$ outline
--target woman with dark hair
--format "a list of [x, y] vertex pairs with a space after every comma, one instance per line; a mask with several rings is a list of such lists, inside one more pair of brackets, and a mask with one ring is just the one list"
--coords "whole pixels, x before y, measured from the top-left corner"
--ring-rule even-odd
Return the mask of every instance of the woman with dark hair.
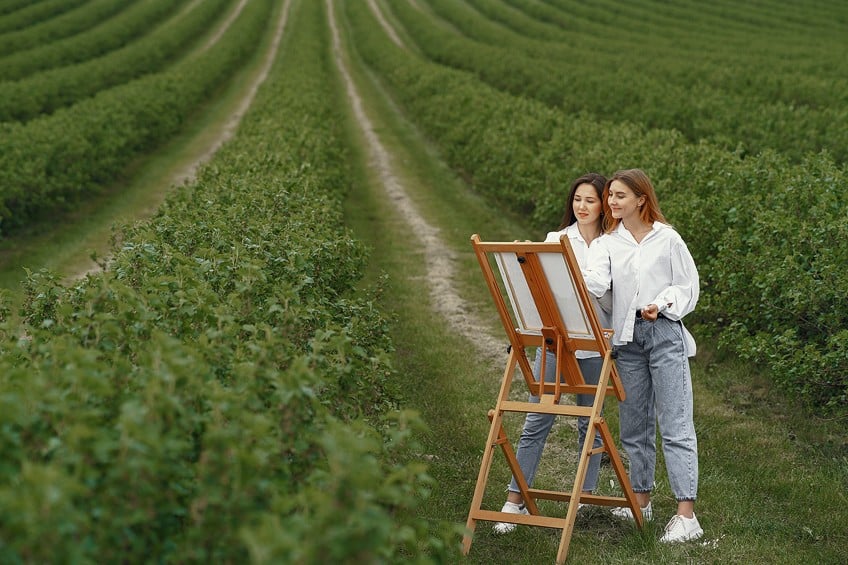
[[[557, 231], [549, 232], [545, 241], [559, 242], [562, 235], [567, 235], [579, 265], [583, 267], [590, 244], [602, 235], [604, 217], [602, 199], [602, 192], [607, 180], [601, 174], [589, 173], [576, 179], [572, 184], [562, 222]], [[547, 437], [554, 423], [555, 415], [551, 414], [527, 413], [515, 456], [528, 484], [532, 485]], [[603, 361], [597, 352], [577, 351], [578, 364], [587, 384], [597, 385]], [[554, 382], [556, 375], [556, 355], [549, 351], [544, 354], [544, 348], [538, 348], [534, 365], [534, 374], [538, 380], [541, 369], [542, 355], [546, 354], [544, 382]], [[528, 513], [514, 477], [508, 487], [507, 499], [501, 512], [524, 514]], [[583, 492], [590, 493], [596, 488], [602, 454], [591, 456], [583, 486]], [[578, 417], [578, 449], [582, 448], [588, 429], [588, 417]], [[494, 525], [494, 531], [501, 534], [513, 531], [517, 525], [500, 521]], [[594, 399], [593, 395], [577, 395], [577, 404], [581, 406], [592, 406]], [[610, 327], [607, 314], [601, 308], [596, 308], [602, 327]], [[596, 432], [593, 448], [602, 446], [600, 434]], [[538, 403], [540, 398], [531, 394], [528, 401]]]
[[[638, 169], [617, 171], [605, 184], [604, 201], [606, 209], [605, 234], [592, 245], [583, 275], [589, 292], [599, 297], [612, 287], [612, 343], [617, 354], [616, 364], [627, 398], [619, 403], [620, 439], [629, 457], [630, 480], [645, 519], [652, 519], [651, 493], [653, 489], [656, 460], [656, 426], [658, 421], [670, 486], [677, 500], [677, 511], [666, 526], [661, 542], [677, 542], [700, 538], [704, 532], [693, 512], [698, 486], [698, 461], [697, 442], [693, 419], [693, 402], [689, 358], [695, 354], [695, 342], [682, 323], [682, 318], [695, 309], [699, 295], [699, 275], [689, 250], [680, 235], [668, 224], [660, 210], [654, 187], [646, 174]], [[634, 519], [630, 508], [615, 508], [612, 513], [621, 518]]]

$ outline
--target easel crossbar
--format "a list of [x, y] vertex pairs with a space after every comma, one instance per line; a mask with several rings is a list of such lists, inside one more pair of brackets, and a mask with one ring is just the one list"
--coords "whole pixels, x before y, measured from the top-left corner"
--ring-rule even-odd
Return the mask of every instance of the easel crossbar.
[[[575, 416], [591, 417], [593, 413], [593, 408], [573, 405], [559, 405], [555, 404], [544, 407], [544, 413], [565, 416]], [[539, 403], [535, 403], [515, 401], [505, 401], [500, 403], [500, 409], [506, 412], [533, 413], [541, 412]], [[593, 387], [592, 393], [595, 392]]]
[[[628, 502], [625, 497], [615, 496], [592, 495], [584, 493], [580, 495], [580, 503], [602, 506], [627, 506]], [[549, 500], [559, 502], [568, 502], [572, 499], [570, 493], [556, 491], [533, 489], [527, 489], [530, 496], [537, 500]], [[499, 521], [509, 521], [508, 515], [505, 520], [499, 519]]]
[[546, 516], [511, 514], [501, 512], [486, 510], [479, 510], [473, 513], [475, 519], [499, 522], [508, 522], [512, 523], [562, 529], [566, 526], [566, 519]]

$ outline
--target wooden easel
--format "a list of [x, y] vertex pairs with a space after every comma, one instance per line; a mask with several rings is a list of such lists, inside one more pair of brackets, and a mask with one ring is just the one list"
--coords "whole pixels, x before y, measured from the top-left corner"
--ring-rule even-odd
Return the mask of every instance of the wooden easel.
[[[625, 393], [613, 361], [609, 340], [613, 331], [601, 327], [569, 241], [564, 236], [559, 243], [522, 242], [502, 243], [483, 243], [475, 233], [471, 241], [509, 340], [509, 354], [495, 408], [488, 413], [491, 424], [468, 517], [466, 534], [463, 540], [463, 553], [468, 554], [477, 520], [513, 523], [563, 529], [556, 564], [563, 564], [566, 558], [579, 502], [607, 506], [628, 506], [632, 511], [638, 527], [642, 528], [643, 518], [628, 477], [607, 425], [601, 414], [605, 396], [614, 395], [619, 401], [624, 399]], [[503, 417], [506, 412], [533, 413], [590, 418], [571, 493], [533, 489], [528, 486], [503, 427]], [[486, 510], [481, 507], [496, 445], [501, 448], [525, 502], [529, 516]], [[591, 455], [607, 452], [624, 495], [619, 497], [582, 494], [582, 488]], [[543, 378], [535, 379], [526, 351], [527, 347], [543, 347], [556, 354], [556, 374], [561, 377], [546, 383]], [[586, 384], [575, 356], [577, 350], [598, 351], [604, 359], [598, 386]], [[529, 392], [540, 397], [540, 403], [509, 401], [510, 386], [516, 366], [520, 369]], [[565, 518], [542, 516], [536, 503], [540, 499], [569, 503]], [[590, 407], [559, 404], [562, 394], [594, 394], [594, 404]], [[596, 450], [592, 447], [596, 430], [600, 433], [604, 445]], [[497, 264], [501, 286], [495, 274], [492, 263]], [[543, 357], [541, 376], [545, 374]], [[509, 300], [512, 316], [506, 305]]]

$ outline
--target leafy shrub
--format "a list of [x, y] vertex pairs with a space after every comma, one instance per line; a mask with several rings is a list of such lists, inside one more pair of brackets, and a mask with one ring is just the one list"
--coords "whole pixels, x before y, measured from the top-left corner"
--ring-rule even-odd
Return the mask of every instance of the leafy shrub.
[[300, 562], [326, 557], [390, 562], [443, 561], [456, 554], [455, 531], [443, 531], [416, 516], [415, 509], [433, 485], [422, 464], [409, 461], [416, 450], [413, 432], [421, 425], [414, 415], [396, 412], [398, 384], [388, 358], [392, 347], [387, 324], [370, 291], [357, 289], [367, 251], [340, 226], [348, 173], [341, 118], [335, 109], [321, 3], [299, 3], [286, 49], [239, 132], [198, 175], [197, 181], [174, 192], [152, 220], [120, 229], [107, 268], [67, 287], [49, 272], [30, 273], [19, 326], [8, 320], [6, 305], [0, 329], [0, 503], [11, 512], [0, 515], [0, 562], [50, 562], [58, 556], [76, 562]]

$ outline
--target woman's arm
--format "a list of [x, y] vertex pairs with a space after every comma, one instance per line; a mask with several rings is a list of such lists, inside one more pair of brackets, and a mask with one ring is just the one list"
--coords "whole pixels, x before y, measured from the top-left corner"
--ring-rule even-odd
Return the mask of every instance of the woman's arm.
[[586, 265], [581, 271], [588, 290], [595, 297], [600, 298], [610, 289], [611, 279], [611, 273], [610, 256], [609, 251], [605, 237], [603, 236], [590, 245], [588, 251]]
[[647, 320], [646, 312], [654, 318], [660, 313], [673, 320], [679, 320], [695, 309], [699, 296], [699, 275], [693, 259], [687, 247], [682, 239], [678, 238], [670, 244], [671, 285], [662, 291], [651, 303], [657, 309], [646, 307], [643, 311], [643, 315]]

